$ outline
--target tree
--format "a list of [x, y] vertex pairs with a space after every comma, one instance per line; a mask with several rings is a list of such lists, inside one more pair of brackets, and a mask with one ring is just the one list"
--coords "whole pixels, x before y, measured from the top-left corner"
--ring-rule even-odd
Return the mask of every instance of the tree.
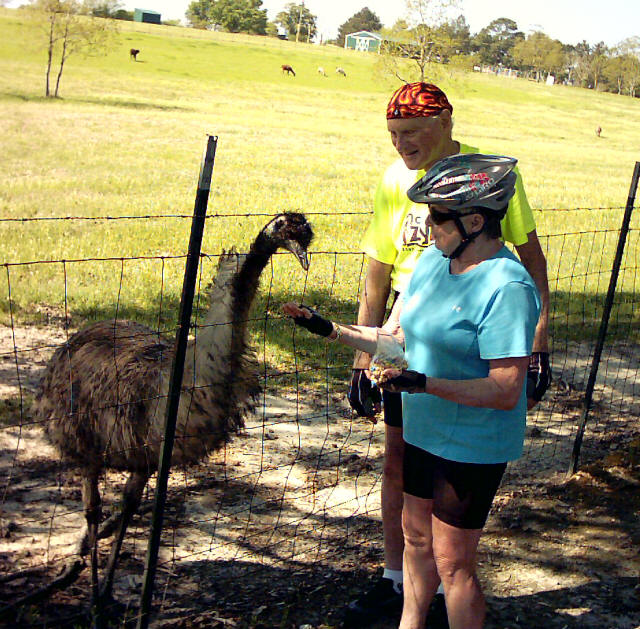
[[504, 17], [492, 21], [491, 23], [476, 34], [472, 43], [474, 50], [478, 52], [479, 60], [483, 63], [490, 65], [501, 65], [509, 67], [513, 65], [512, 60], [511, 52], [516, 43], [525, 39], [524, 34], [519, 30], [516, 22], [510, 19]]
[[129, 21], [133, 21], [134, 17], [134, 13], [133, 11], [129, 11], [122, 9], [118, 9], [114, 15], [114, 19], [121, 20]]
[[197, 28], [208, 28], [216, 24], [221, 26], [229, 32], [244, 32], [262, 35], [266, 34], [267, 20], [267, 10], [261, 8], [263, 0], [193, 0], [189, 5], [185, 14], [190, 25]]
[[458, 18], [448, 20], [443, 24], [438, 29], [442, 38], [444, 46], [449, 48], [447, 57], [462, 54], [470, 54], [471, 46], [470, 28], [464, 16], [460, 15]]
[[111, 18], [115, 18], [117, 12], [122, 9], [121, 4], [118, 0], [97, 0], [92, 4], [91, 13], [94, 17]]
[[602, 72], [601, 77], [609, 91], [615, 91], [619, 94], [627, 93], [629, 96], [635, 97], [637, 87], [640, 83], [640, 60], [634, 54], [624, 54], [608, 58]]
[[600, 42], [594, 46], [591, 54], [588, 59], [589, 65], [590, 75], [593, 81], [593, 89], [597, 89], [600, 78], [607, 61], [609, 51], [604, 42]]
[[[435, 81], [434, 77], [441, 73], [440, 64], [445, 61], [451, 50], [451, 41], [448, 30], [442, 27], [451, 20], [451, 12], [458, 7], [458, 0], [405, 0], [407, 13], [405, 21], [397, 21], [393, 28], [384, 32], [385, 37], [381, 49], [384, 72], [391, 74], [403, 81], [415, 80], [424, 81], [426, 76], [430, 74], [430, 80]], [[401, 61], [408, 58], [413, 62], [408, 69]]]
[[189, 25], [194, 28], [200, 28], [204, 29], [213, 24], [213, 19], [211, 14], [212, 10], [212, 0], [192, 0], [186, 11], [185, 16]]
[[314, 15], [302, 4], [289, 3], [285, 5], [284, 10], [277, 14], [275, 22], [287, 31], [290, 39], [295, 38], [295, 42], [305, 38], [308, 42], [317, 34], [317, 26], [316, 24], [317, 16]]
[[345, 38], [347, 34], [360, 31], [378, 32], [382, 27], [382, 23], [376, 14], [371, 11], [367, 6], [352, 16], [339, 27], [336, 44], [343, 47], [345, 42]]
[[[32, 15], [44, 31], [47, 51], [46, 82], [45, 93], [47, 97], [58, 97], [61, 79], [66, 62], [71, 55], [80, 52], [88, 54], [99, 54], [105, 52], [109, 35], [117, 29], [115, 21], [95, 17], [92, 12], [96, 4], [88, 0], [81, 2], [77, 0], [31, 0], [30, 7], [33, 11]], [[54, 92], [52, 93], [50, 83], [50, 76], [56, 58], [59, 62]]]
[[525, 40], [523, 40], [514, 45], [512, 53], [514, 61], [521, 67], [535, 71], [536, 75], [536, 80], [540, 80], [544, 74], [548, 75], [561, 69], [565, 63], [565, 58], [562, 43], [557, 40], [553, 40], [545, 34], [539, 31], [535, 31]]

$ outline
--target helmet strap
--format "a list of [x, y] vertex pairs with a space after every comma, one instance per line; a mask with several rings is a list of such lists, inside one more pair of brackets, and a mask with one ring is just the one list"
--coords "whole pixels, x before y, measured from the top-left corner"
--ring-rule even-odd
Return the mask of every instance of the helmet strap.
[[447, 256], [443, 254], [445, 258], [452, 259], [458, 258], [471, 243], [484, 231], [484, 227], [479, 231], [468, 234], [459, 216], [455, 216], [453, 220], [462, 238], [461, 242], [455, 250]]

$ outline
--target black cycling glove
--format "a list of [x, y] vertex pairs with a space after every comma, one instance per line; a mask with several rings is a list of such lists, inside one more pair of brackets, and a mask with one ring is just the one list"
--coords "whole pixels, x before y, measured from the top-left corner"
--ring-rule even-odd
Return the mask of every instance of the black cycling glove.
[[527, 381], [526, 390], [527, 398], [532, 399], [537, 402], [541, 400], [550, 385], [552, 378], [552, 373], [549, 361], [549, 352], [533, 352], [529, 360], [529, 364], [527, 374]]
[[382, 384], [383, 388], [387, 389], [393, 392], [422, 393], [425, 393], [426, 383], [427, 379], [426, 375], [412, 370], [405, 370], [398, 376], [387, 380]]
[[363, 417], [372, 417], [380, 410], [381, 394], [378, 388], [367, 376], [364, 369], [358, 368], [353, 368], [352, 375], [347, 397], [350, 405], [357, 415]]
[[333, 323], [319, 315], [313, 308], [301, 304], [300, 307], [305, 309], [312, 313], [311, 319], [303, 316], [293, 317], [295, 324], [305, 328], [312, 333], [325, 337], [327, 337], [334, 331]]

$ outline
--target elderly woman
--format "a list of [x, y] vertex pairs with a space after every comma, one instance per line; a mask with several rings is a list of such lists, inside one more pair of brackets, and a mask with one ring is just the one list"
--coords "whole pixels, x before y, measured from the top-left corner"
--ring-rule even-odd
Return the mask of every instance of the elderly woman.
[[419, 260], [406, 291], [401, 295], [383, 329], [332, 323], [305, 306], [286, 303], [282, 310], [309, 331], [376, 355], [379, 334], [386, 332], [404, 346], [408, 369], [386, 368], [380, 350], [375, 358], [378, 382], [388, 390], [402, 392], [405, 440], [403, 530], [405, 541], [404, 562], [404, 602], [400, 629], [423, 629], [431, 598], [442, 580], [450, 629], [475, 629], [483, 626], [486, 605], [476, 574], [476, 554], [480, 535], [507, 464], [521, 455], [525, 429], [526, 402], [525, 379], [541, 302], [535, 284], [521, 263], [500, 241], [500, 221], [514, 192], [516, 159], [476, 154], [459, 154], [439, 160], [407, 193], [413, 202], [429, 204], [428, 226], [434, 246], [427, 248]]

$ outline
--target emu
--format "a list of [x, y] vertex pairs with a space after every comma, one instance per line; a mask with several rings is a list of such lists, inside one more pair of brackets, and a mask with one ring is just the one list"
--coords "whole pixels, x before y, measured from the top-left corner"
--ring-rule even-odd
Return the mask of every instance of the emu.
[[130, 60], [133, 59], [131, 60], [137, 61], [137, 56], [140, 52], [140, 50], [139, 49], [131, 48], [130, 51]]
[[601, 135], [602, 130], [600, 126], [599, 125], [596, 129], [595, 134], [596, 132], [597, 137], [600, 137]]
[[[144, 488], [150, 476], [157, 470], [163, 441], [163, 426], [173, 354], [172, 343], [151, 329], [135, 321], [109, 320], [95, 323], [77, 332], [55, 352], [47, 366], [34, 402], [34, 413], [44, 425], [46, 435], [65, 459], [78, 466], [82, 477], [82, 497], [86, 523], [76, 548], [78, 556], [64, 573], [77, 575], [84, 565], [84, 558], [91, 549], [91, 605], [96, 610], [111, 597], [115, 569], [128, 524], [139, 506]], [[177, 420], [175, 445], [171, 461], [178, 465], [195, 463], [222, 446], [243, 426], [246, 414], [254, 409], [260, 390], [257, 358], [247, 341], [248, 314], [258, 288], [261, 273], [276, 250], [283, 248], [293, 253], [304, 269], [308, 269], [307, 250], [314, 234], [303, 213], [284, 213], [276, 216], [260, 231], [247, 254], [241, 255], [232, 250], [221, 256], [209, 295], [209, 309], [195, 339], [189, 341]], [[121, 513], [106, 520], [99, 531], [101, 508], [98, 480], [106, 468], [130, 473], [123, 494]], [[110, 534], [116, 533], [101, 585], [98, 579], [97, 540]]]
[[341, 67], [336, 67], [336, 73], [339, 74], [340, 74], [345, 77], [347, 76], [345, 70]]
[[287, 75], [292, 74], [294, 75], [292, 76], [296, 76], [296, 74], [292, 67], [293, 66], [291, 66], [287, 64], [283, 64], [282, 66], [281, 64], [282, 73], [287, 73]]

